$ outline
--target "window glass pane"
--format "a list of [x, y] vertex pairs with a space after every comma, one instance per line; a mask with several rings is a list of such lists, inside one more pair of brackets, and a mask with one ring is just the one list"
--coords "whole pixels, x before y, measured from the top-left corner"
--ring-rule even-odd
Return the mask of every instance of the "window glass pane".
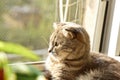
[[[53, 0], [1, 0], [0, 3], [0, 41], [10, 42], [20, 44], [36, 52], [36, 53], [40, 53], [42, 54], [47, 52], [48, 43], [50, 34], [51, 34], [52, 30], [52, 22], [53, 24], [55, 17], [54, 19], [55, 11], [55, 1]], [[11, 59], [12, 57], [15, 62], [17, 58], [13, 56], [10, 55], [10, 57]], [[27, 60], [25, 59], [19, 59], [25, 61]], [[42, 53], [41, 51], [42, 49]]]
[[[26, 47], [34, 52], [39, 55], [42, 56], [42, 60], [44, 60], [46, 58], [47, 54], [47, 50], [49, 41], [49, 37], [53, 30], [52, 26], [53, 22], [59, 22], [60, 20], [59, 4], [59, 0], [21, 0], [3, 0], [1, 1], [0, 2], [0, 41], [16, 43]], [[67, 15], [66, 21], [70, 21], [75, 22], [81, 24], [83, 23], [83, 15], [85, 11], [85, 1], [83, 0], [69, 0], [68, 10]], [[8, 55], [10, 62], [25, 61], [30, 61], [30, 60], [19, 57], [15, 55], [10, 55], [12, 54]], [[66, 1], [68, 0], [63, 0], [63, 13], [65, 13], [66, 5]]]
[[117, 54], [115, 55], [120, 56], [120, 28], [119, 26], [119, 30], [118, 39], [116, 52]]
[[[83, 23], [83, 16], [85, 9], [85, 1], [83, 0], [69, 0], [68, 8], [67, 17], [66, 21], [75, 22], [81, 24]], [[61, 16], [60, 11], [59, 9], [61, 8], [59, 8], [60, 2], [60, 0], [57, 0], [56, 4], [57, 4], [56, 10], [57, 12], [56, 21], [60, 21], [60, 14]], [[63, 7], [62, 5], [63, 11], [63, 17], [65, 17], [65, 12], [67, 0], [63, 0]]]

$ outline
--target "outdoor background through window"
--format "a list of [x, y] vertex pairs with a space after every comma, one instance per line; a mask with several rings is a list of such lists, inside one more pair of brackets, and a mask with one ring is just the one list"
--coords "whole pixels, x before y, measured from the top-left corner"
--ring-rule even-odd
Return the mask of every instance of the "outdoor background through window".
[[48, 42], [50, 34], [52, 31], [52, 26], [51, 26], [55, 18], [54, 19], [55, 9], [55, 1], [53, 0], [1, 0], [0, 3], [0, 40], [2, 41], [11, 42], [15, 43], [20, 44], [30, 49], [36, 51], [34, 52], [39, 53], [39, 49], [40, 51], [42, 48], [42, 53], [45, 49], [45, 52], [47, 47], [48, 47]]
[[[47, 50], [49, 41], [49, 37], [53, 30], [52, 26], [53, 22], [59, 22], [60, 20], [59, 4], [59, 0], [21, 0], [4, 0], [0, 1], [0, 41], [10, 42], [19, 44], [24, 46], [32, 50], [37, 54], [41, 56], [42, 56], [42, 60], [44, 60], [47, 54]], [[70, 21], [79, 23], [80, 25], [82, 22], [84, 10], [84, 1], [82, 0], [69, 0], [68, 10], [67, 17], [66, 21]], [[8, 56], [12, 62], [21, 61], [28, 61], [28, 60], [21, 58], [20, 59], [17, 57], [13, 55], [8, 55]], [[63, 9], [63, 13], [66, 7], [66, 0], [63, 0], [63, 6], [61, 6]]]

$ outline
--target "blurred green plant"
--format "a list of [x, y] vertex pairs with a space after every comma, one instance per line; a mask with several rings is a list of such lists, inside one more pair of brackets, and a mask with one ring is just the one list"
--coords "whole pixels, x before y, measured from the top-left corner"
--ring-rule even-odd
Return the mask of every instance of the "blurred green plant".
[[12, 67], [13, 72], [16, 73], [17, 79], [18, 80], [45, 80], [43, 79], [44, 77], [41, 79], [37, 79], [38, 77], [42, 77], [43, 76], [42, 72], [37, 69], [34, 67], [30, 65], [27, 65], [18, 63], [13, 66]]
[[[0, 78], [0, 80], [16, 80], [15, 74], [14, 74], [8, 64], [8, 61], [5, 53], [1, 52], [0, 53], [0, 75], [1, 73]], [[2, 75], [3, 76], [1, 76], [1, 75]]]
[[[26, 48], [18, 44], [8, 42], [0, 41], [0, 74], [2, 74], [3, 75], [4, 79], [2, 80], [16, 80], [16, 77], [15, 72], [14, 74], [11, 68], [8, 64], [8, 61], [6, 56], [7, 52], [8, 54], [12, 53], [10, 54], [15, 54], [20, 55], [33, 60], [39, 60], [39, 57], [34, 54], [33, 52]], [[2, 76], [0, 76], [0, 80], [2, 77]]]
[[[55, 17], [55, 7], [54, 5], [55, 1], [53, 0], [21, 0], [3, 0], [5, 1], [0, 1], [0, 33], [0, 53], [2, 50], [2, 52], [14, 54], [20, 55], [25, 57], [28, 58], [36, 60], [37, 58], [38, 57], [33, 57], [34, 53], [28, 50], [31, 49], [35, 50], [38, 49], [46, 48], [48, 47], [48, 43], [49, 37], [52, 31], [52, 27], [51, 26], [54, 21]], [[10, 9], [15, 6], [25, 6], [23, 5], [28, 5], [34, 7], [39, 8], [42, 18], [41, 16], [40, 20], [41, 19], [38, 26], [36, 27], [32, 22], [32, 20], [29, 20], [29, 23], [24, 27], [26, 27], [25, 29], [22, 25], [21, 27], [23, 28], [19, 28], [18, 26], [12, 27], [14, 26], [9, 25], [10, 21], [7, 25], [3, 18], [3, 15], [7, 13], [8, 15]], [[8, 66], [4, 68], [9, 71], [7, 72], [10, 73], [11, 73], [11, 70], [9, 66], [8, 65], [8, 61], [4, 63], [6, 64], [4, 65]], [[0, 66], [3, 65], [0, 60]], [[42, 79], [36, 79], [39, 80], [44, 80]], [[26, 47], [28, 48], [26, 50], [25, 46]], [[33, 68], [32, 71], [34, 71]], [[10, 75], [9, 73], [8, 77]], [[1, 54], [0, 55], [2, 58]], [[6, 60], [1, 60], [4, 61]], [[23, 47], [24, 45], [25, 47]], [[21, 79], [23, 80], [23, 78]], [[11, 80], [13, 80], [12, 78]], [[27, 78], [26, 80], [28, 80]], [[12, 44], [13, 43], [15, 44]], [[19, 45], [20, 44], [22, 45]], [[28, 54], [29, 53], [31, 54]]]
[[[30, 65], [26, 65], [22, 63], [17, 63], [14, 65], [9, 65], [8, 62], [6, 55], [6, 53], [0, 52], [0, 80], [44, 80], [44, 77], [41, 71], [40, 71], [36, 68], [35, 67]], [[41, 79], [38, 79], [39, 78]]]
[[15, 54], [23, 56], [27, 58], [34, 59], [32, 60], [37, 60], [40, 58], [34, 54], [36, 53], [34, 53], [26, 48], [18, 44], [8, 42], [0, 41], [0, 51], [3, 52], [11, 54], [9, 53], [14, 54]]

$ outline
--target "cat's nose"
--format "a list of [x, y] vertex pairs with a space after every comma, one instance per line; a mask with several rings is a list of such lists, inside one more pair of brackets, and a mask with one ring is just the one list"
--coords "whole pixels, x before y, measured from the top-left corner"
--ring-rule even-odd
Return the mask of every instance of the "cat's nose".
[[50, 49], [48, 49], [48, 52], [51, 53], [53, 51]]
[[49, 53], [51, 53], [53, 49], [52, 47], [49, 47], [48, 50]]
[[48, 52], [54, 54], [55, 52], [56, 51], [52, 48], [50, 48], [49, 47]]
[[53, 50], [48, 50], [48, 52], [54, 54], [56, 52]]

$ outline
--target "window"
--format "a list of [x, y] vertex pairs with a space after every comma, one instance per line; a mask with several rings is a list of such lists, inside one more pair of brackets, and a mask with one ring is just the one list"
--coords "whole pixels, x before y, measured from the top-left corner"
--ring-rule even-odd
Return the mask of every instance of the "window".
[[56, 20], [54, 21], [60, 22], [64, 22], [66, 21], [69, 22], [67, 21], [71, 22], [75, 22], [81, 24], [83, 23], [84, 10], [85, 6], [85, 1], [81, 0], [57, 0], [56, 3], [57, 7], [56, 5], [56, 15], [57, 13]]
[[[53, 0], [19, 0], [1, 0], [0, 3], [0, 40], [2, 41], [15, 43], [20, 44], [32, 50], [39, 55], [42, 56], [42, 60], [44, 59], [44, 55], [42, 55], [47, 53], [47, 49], [48, 45], [49, 37], [52, 31], [52, 24], [55, 20], [55, 1]], [[30, 61], [25, 59], [17, 57], [16, 55], [10, 55], [12, 54], [8, 55], [11, 61], [11, 62], [22, 61]]]
[[[19, 1], [14, 0], [8, 1], [10, 0], [3, 0], [5, 1], [0, 1], [0, 15], [1, 13], [0, 20], [0, 40], [11, 42], [18, 43], [25, 46], [39, 54], [43, 57], [42, 61], [46, 58], [49, 39], [49, 37], [52, 31], [52, 23], [56, 21], [56, 22], [63, 21], [69, 21], [78, 23], [84, 27], [86, 29], [90, 36], [91, 46], [91, 50], [101, 52], [117, 59], [119, 59], [120, 51], [120, 25], [120, 21], [118, 18], [119, 14], [120, 14], [119, 10], [118, 10], [120, 6], [119, 7], [120, 1], [118, 0], [54, 0], [43, 0], [45, 1], [37, 0], [17, 0]], [[9, 56], [14, 62], [16, 57], [12, 56]], [[18, 60], [22, 60], [21, 58]]]
[[[114, 11], [113, 9], [114, 13], [113, 11], [113, 17], [111, 27], [110, 39], [109, 43], [108, 52], [108, 56], [110, 56], [119, 60], [120, 60], [120, 46], [119, 48], [120, 44], [120, 39], [119, 41], [120, 35], [120, 18], [118, 17], [120, 14], [119, 7], [120, 9], [120, 1], [119, 0], [115, 0], [114, 4], [113, 8], [114, 6]], [[115, 53], [117, 54], [114, 54]]]
[[[118, 60], [120, 60], [120, 47], [119, 49], [120, 43], [119, 37], [120, 33], [120, 21], [119, 17], [120, 11], [119, 12], [120, 5], [120, 1], [118, 0], [100, 0], [102, 1], [98, 1], [97, 12], [97, 16], [95, 22], [94, 20], [95, 25], [92, 25], [96, 27], [95, 28], [91, 30], [93, 30], [93, 35], [92, 39], [93, 37], [92, 44], [92, 50], [97, 51], [99, 51], [105, 54]], [[91, 31], [90, 32], [91, 34]]]
[[101, 52], [105, 54], [118, 60], [120, 60], [120, 52], [119, 52], [120, 50], [119, 45], [120, 47], [120, 42], [119, 38], [120, 32], [120, 21], [119, 17], [118, 17], [120, 13], [119, 8], [120, 8], [119, 4], [120, 6], [120, 1], [118, 0], [94, 0], [88, 1], [90, 0], [84, 1], [82, 3], [82, 0], [81, 0], [82, 4], [85, 6], [82, 6], [82, 9], [80, 7], [80, 10], [82, 10], [82, 17], [82, 22], [79, 24], [83, 25], [88, 32], [90, 36], [91, 40], [90, 38], [91, 44], [91, 50], [94, 51]]

